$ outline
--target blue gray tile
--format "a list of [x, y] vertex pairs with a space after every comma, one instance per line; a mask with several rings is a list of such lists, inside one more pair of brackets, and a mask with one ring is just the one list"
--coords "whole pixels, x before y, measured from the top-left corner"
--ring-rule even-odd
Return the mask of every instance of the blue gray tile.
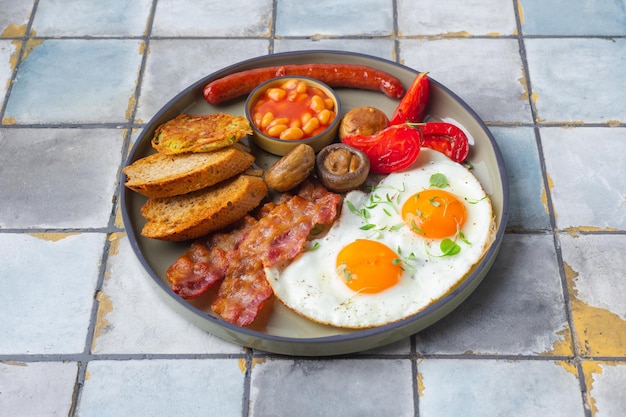
[[0, 0], [0, 9], [3, 11], [0, 14], [0, 38], [20, 37], [26, 34], [27, 25], [34, 5], [34, 0], [27, 1]]
[[473, 108], [483, 120], [496, 123], [507, 122], [532, 122], [530, 104], [524, 81], [524, 73], [517, 40], [509, 39], [500, 39], [465, 38], [461, 39], [404, 39], [400, 41], [400, 57], [402, 63], [420, 71], [428, 72], [432, 78], [448, 87]]
[[626, 39], [620, 38], [614, 39], [593, 38], [589, 39], [571, 38], [569, 39], [526, 39], [525, 44], [533, 96], [537, 111], [537, 121], [552, 123], [560, 122], [587, 123], [607, 123], [626, 122], [626, 107], [612, 105], [623, 100], [622, 92], [626, 90]]
[[463, 7], [454, 2], [442, 2], [438, 0], [429, 0], [421, 1], [417, 4], [410, 0], [398, 0], [398, 25], [399, 33], [403, 36], [474, 36], [478, 35], [485, 36], [492, 36], [511, 35], [515, 34], [517, 29], [513, 2], [503, 2], [499, 0], [473, 0], [464, 2]]
[[417, 335], [417, 352], [424, 354], [461, 354], [466, 353], [481, 354], [535, 355], [548, 354], [569, 355], [573, 354], [559, 272], [553, 240], [549, 235], [513, 235], [506, 235], [500, 252], [491, 270], [475, 292], [450, 315]]
[[511, 128], [495, 127], [491, 126], [490, 129], [503, 156], [508, 175], [510, 196], [509, 201], [509, 216], [507, 227], [513, 229], [538, 230], [547, 230], [551, 227], [542, 172], [534, 129], [522, 127]]
[[612, 36], [626, 35], [626, 8], [623, 1], [611, 1], [559, 0], [546, 1], [542, 0], [520, 0], [519, 5], [522, 21], [522, 30], [525, 35], [565, 35], [570, 36], [574, 35], [585, 36], [589, 35]]
[[227, 2], [219, 0], [206, 0], [200, 3], [195, 0], [160, 0], [157, 5], [152, 34], [158, 36], [223, 36], [234, 37], [269, 36], [271, 31], [270, 27], [272, 16], [272, 0], [231, 0]]
[[382, 415], [397, 416], [414, 416], [413, 379], [410, 361], [397, 359], [343, 360], [282, 360], [269, 359], [255, 361], [253, 366], [250, 393], [250, 417], [273, 416], [297, 416], [301, 417], [318, 416], [378, 416]]
[[589, 357], [626, 357], [626, 306], [623, 302], [626, 298], [626, 283], [623, 277], [626, 266], [624, 255], [626, 248], [626, 235], [564, 235], [560, 237], [564, 269], [566, 276], [575, 331], [582, 355]]
[[540, 129], [547, 173], [549, 177], [553, 204], [556, 215], [556, 224], [559, 229], [607, 230], [626, 230], [626, 193], [624, 178], [626, 178], [626, 166], [623, 162], [623, 157], [626, 153], [626, 128], [608, 128], [586, 127], [584, 128], [544, 128]]
[[78, 402], [76, 417], [109, 416], [122, 417], [149, 416], [172, 417], [178, 416], [193, 417], [238, 417], [242, 416], [243, 392], [243, 371], [237, 359], [157, 359], [155, 360], [134, 360], [120, 361], [102, 360], [89, 362], [83, 390]]
[[599, 417], [603, 415], [610, 416], [620, 416], [626, 409], [626, 398], [623, 394], [626, 390], [626, 362], [605, 362], [585, 361], [581, 363], [585, 374], [585, 378], [591, 403], [592, 415]]
[[395, 60], [395, 50], [394, 41], [390, 39], [295, 39], [285, 39], [277, 39], [274, 43], [274, 53], [307, 50], [323, 50], [344, 51], [365, 54], [393, 61]]
[[177, 94], [195, 82], [216, 71], [244, 60], [268, 54], [269, 41], [260, 39], [239, 39], [183, 40], [155, 40], [151, 42], [136, 117], [139, 122], [147, 122], [155, 115], [158, 110]]
[[0, 40], [0, 103], [4, 102], [4, 101], [13, 72], [18, 53], [21, 46], [21, 42], [16, 42], [8, 40]]
[[20, 70], [12, 91], [2, 123], [18, 124], [95, 123], [117, 123], [126, 121], [134, 103], [133, 99], [141, 61], [141, 40], [113, 40], [49, 39], [38, 42], [20, 65]]
[[37, 7], [37, 11], [32, 28], [39, 36], [142, 36], [147, 30], [152, 0], [109, 0], [105, 2], [95, 2], [88, 0], [39, 0]]
[[290, 36], [322, 37], [327, 36], [390, 36], [393, 32], [393, 13], [392, 2], [388, 0], [350, 0], [339, 2], [332, 0], [321, 0], [314, 2], [298, 2], [286, 0], [278, 0], [276, 8], [276, 33], [277, 37]]
[[107, 226], [111, 214], [119, 167], [122, 160], [121, 151], [124, 131], [112, 129], [0, 129], [0, 141], [3, 151], [0, 155], [0, 228], [94, 228]]
[[427, 359], [419, 363], [418, 370], [420, 377], [420, 415], [434, 417], [464, 416], [469, 417], [521, 416], [582, 417], [586, 415], [584, 410], [578, 381], [574, 366], [563, 362], [539, 361], [471, 360], [431, 360]]
[[0, 234], [0, 251], [3, 255], [3, 260], [0, 264], [0, 317], [11, 318], [0, 321], [0, 354], [76, 354], [84, 351], [90, 321], [94, 295], [105, 238], [105, 234], [39, 234], [35, 235], [19, 234]]
[[78, 366], [76, 362], [36, 362], [32, 363], [20, 362], [0, 363], [0, 412], [3, 416], [20, 417], [47, 416], [65, 416], [71, 414], [73, 396]]
[[149, 277], [136, 257], [126, 236], [122, 234], [115, 234], [110, 239], [112, 243], [108, 261], [106, 277], [102, 289], [97, 298], [99, 303], [92, 350], [96, 354], [115, 353], [140, 354], [201, 354], [218, 353], [239, 354], [243, 351], [242, 347], [222, 340], [196, 327], [173, 310], [161, 297], [149, 282]]

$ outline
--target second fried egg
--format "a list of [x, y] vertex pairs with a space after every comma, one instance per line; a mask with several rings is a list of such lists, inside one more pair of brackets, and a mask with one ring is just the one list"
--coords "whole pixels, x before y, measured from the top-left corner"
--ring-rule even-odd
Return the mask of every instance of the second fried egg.
[[383, 325], [414, 315], [445, 295], [457, 286], [482, 257], [493, 240], [495, 223], [490, 199], [475, 176], [464, 166], [452, 161], [437, 151], [423, 149], [413, 168], [389, 175], [368, 193], [354, 191], [347, 194], [344, 200], [341, 216], [324, 237], [310, 242], [308, 249], [284, 269], [266, 269], [266, 276], [277, 298], [295, 312], [316, 322], [347, 328], [365, 328]]

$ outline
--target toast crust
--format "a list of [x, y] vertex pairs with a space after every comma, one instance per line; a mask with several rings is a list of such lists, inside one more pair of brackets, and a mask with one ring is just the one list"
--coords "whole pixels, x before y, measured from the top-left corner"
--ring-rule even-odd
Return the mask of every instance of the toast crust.
[[123, 169], [127, 177], [125, 186], [132, 190], [150, 198], [161, 198], [190, 193], [216, 184], [241, 173], [252, 166], [255, 159], [253, 155], [233, 146], [206, 153], [191, 153], [172, 156], [156, 153], [140, 159]]
[[141, 212], [147, 221], [142, 230], [142, 236], [155, 239], [171, 241], [183, 241], [198, 238], [233, 223], [242, 218], [250, 211], [259, 205], [267, 194], [268, 188], [264, 180], [259, 177], [244, 175], [239, 175], [234, 178], [228, 180], [214, 186], [183, 195], [170, 197], [149, 199], [146, 204], [142, 207]]

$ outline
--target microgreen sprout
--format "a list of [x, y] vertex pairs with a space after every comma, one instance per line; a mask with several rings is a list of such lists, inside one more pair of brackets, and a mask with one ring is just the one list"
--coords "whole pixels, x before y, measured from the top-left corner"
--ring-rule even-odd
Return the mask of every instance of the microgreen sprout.
[[481, 198], [482, 199], [474, 200], [470, 200], [466, 199], [467, 203], [470, 204], [477, 204], [482, 201], [488, 198], [488, 195], [486, 195]]
[[394, 265], [399, 265], [400, 263], [400, 267], [403, 271], [412, 272], [416, 272], [417, 270], [416, 266], [412, 263], [416, 260], [416, 255], [412, 252], [404, 257], [400, 246], [398, 246], [397, 251], [399, 258], [394, 259], [392, 263]]
[[431, 175], [430, 180], [430, 185], [431, 187], [440, 188], [444, 188], [448, 186], [449, 184], [447, 177], [443, 174], [439, 173], [436, 173]]
[[339, 275], [343, 275], [345, 282], [348, 283], [352, 280], [352, 273], [347, 267], [344, 262], [338, 266], [337, 271]]
[[446, 238], [441, 241], [440, 246], [441, 255], [433, 255], [427, 251], [428, 255], [435, 257], [440, 257], [453, 256], [461, 252], [461, 247], [457, 242], [458, 239], [465, 244], [471, 247], [471, 242], [467, 239], [462, 231], [458, 229], [454, 239]]
[[365, 220], [367, 220], [370, 216], [370, 215], [369, 211], [365, 208], [361, 209], [362, 210], [357, 209], [351, 201], [347, 200], [346, 199], [346, 204], [348, 208], [352, 213]]

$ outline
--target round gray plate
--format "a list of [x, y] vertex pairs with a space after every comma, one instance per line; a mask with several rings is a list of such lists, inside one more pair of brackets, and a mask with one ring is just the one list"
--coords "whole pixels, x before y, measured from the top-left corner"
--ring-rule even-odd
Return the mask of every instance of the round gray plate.
[[[123, 220], [132, 248], [143, 266], [149, 280], [164, 299], [178, 312], [197, 326], [222, 338], [241, 345], [273, 353], [308, 356], [319, 355], [335, 355], [371, 349], [400, 340], [425, 328], [447, 315], [474, 291], [491, 267], [500, 248], [508, 213], [508, 183], [505, 167], [499, 150], [489, 131], [468, 105], [444, 86], [431, 79], [431, 97], [428, 112], [430, 118], [452, 122], [463, 127], [470, 138], [471, 148], [469, 158], [474, 173], [492, 199], [497, 225], [495, 240], [484, 257], [463, 281], [445, 296], [414, 316], [398, 322], [375, 328], [362, 330], [348, 330], [319, 325], [302, 318], [275, 301], [266, 309], [263, 324], [250, 328], [242, 328], [223, 321], [210, 311], [211, 294], [189, 302], [182, 299], [172, 291], [165, 277], [165, 271], [189, 247], [189, 243], [172, 243], [143, 238], [140, 233], [145, 221], [139, 212], [146, 198], [123, 187], [126, 180], [122, 174], [121, 199]], [[245, 97], [217, 106], [209, 105], [202, 96], [203, 87], [211, 81], [238, 71], [274, 65], [316, 63], [351, 63], [371, 66], [395, 75], [408, 87], [416, 76], [417, 71], [393, 62], [361, 54], [327, 51], [305, 51], [270, 55], [248, 60], [221, 70], [198, 81], [180, 93], [161, 109], [143, 129], [128, 158], [127, 165], [153, 152], [150, 144], [155, 128], [182, 113], [202, 114], [221, 112], [244, 116]], [[340, 97], [344, 113], [354, 107], [368, 105], [381, 109], [390, 116], [398, 103], [379, 92], [349, 89], [335, 89]], [[277, 158], [253, 148], [259, 167], [266, 168]]]

